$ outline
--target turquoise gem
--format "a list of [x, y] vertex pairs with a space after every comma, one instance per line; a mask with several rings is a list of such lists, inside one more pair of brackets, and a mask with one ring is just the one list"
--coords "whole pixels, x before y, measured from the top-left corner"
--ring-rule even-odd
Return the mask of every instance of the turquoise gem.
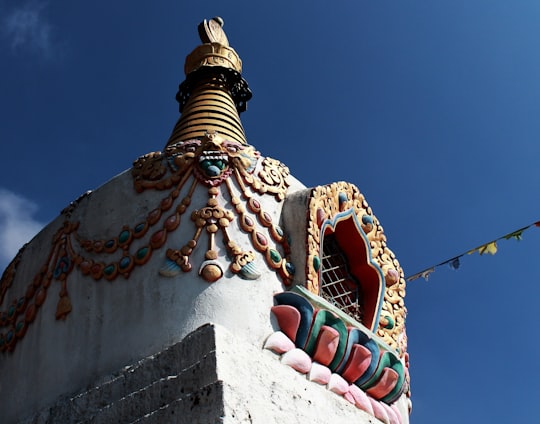
[[318, 256], [314, 256], [313, 261], [313, 266], [316, 272], [317, 271], [320, 269], [320, 263], [321, 265], [320, 258]]
[[273, 263], [279, 263], [281, 260], [282, 259], [280, 253], [273, 249], [270, 249], [270, 257]]
[[148, 253], [148, 247], [143, 247], [138, 250], [136, 254], [137, 255], [137, 259], [143, 259]]
[[121, 232], [118, 238], [118, 239], [120, 243], [124, 243], [129, 239], [130, 233], [129, 231], [125, 230]]
[[105, 267], [103, 271], [105, 275], [112, 275], [116, 268], [114, 264], [112, 264]]
[[385, 316], [386, 320], [387, 320], [387, 324], [385, 326], [386, 329], [390, 329], [394, 328], [395, 324], [395, 323], [392, 317], [388, 316]]

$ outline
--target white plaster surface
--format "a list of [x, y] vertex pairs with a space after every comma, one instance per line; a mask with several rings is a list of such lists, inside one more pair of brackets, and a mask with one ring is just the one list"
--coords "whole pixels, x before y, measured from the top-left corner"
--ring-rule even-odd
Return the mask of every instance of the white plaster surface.
[[218, 324], [208, 324], [192, 332], [182, 341], [165, 350], [144, 359], [98, 381], [96, 385], [70, 399], [64, 399], [34, 415], [20, 424], [64, 423], [75, 422], [98, 424], [121, 423], [153, 424], [172, 423], [188, 424], [227, 423], [273, 424], [284, 423], [311, 423], [315, 424], [344, 423], [376, 424], [380, 421], [352, 405], [340, 396], [313, 382], [279, 361], [278, 357], [269, 352], [251, 344]]
[[237, 338], [227, 330], [216, 325], [216, 336], [217, 370], [218, 378], [224, 382], [224, 396], [225, 410], [224, 423], [248, 423], [261, 424], [308, 423], [317, 424], [342, 423], [375, 424], [381, 421], [357, 408], [342, 397], [328, 390], [324, 386], [308, 380], [306, 376], [279, 362], [276, 355], [266, 350], [261, 350]]
[[[198, 266], [202, 263], [207, 244], [206, 237], [201, 237], [201, 246], [194, 251], [192, 259], [194, 270], [169, 278], [157, 273], [164, 263], [167, 247], [181, 248], [193, 235], [194, 227], [188, 210], [182, 217], [180, 227], [169, 235], [166, 245], [154, 252], [147, 265], [134, 268], [128, 280], [121, 276], [110, 282], [104, 279], [97, 281], [75, 269], [69, 274], [67, 286], [73, 309], [64, 321], [55, 320], [55, 314], [61, 283], [53, 280], [44, 303], [23, 339], [17, 342], [14, 352], [0, 355], [0, 407], [3, 423], [9, 423], [53, 403], [61, 395], [75, 393], [97, 378], [175, 343], [200, 326], [209, 322], [218, 323], [253, 346], [261, 346], [265, 337], [273, 332], [270, 316], [274, 293], [284, 290], [276, 273], [258, 256], [257, 263], [263, 275], [257, 280], [244, 280], [228, 271], [229, 262], [222, 244], [217, 246], [221, 256], [218, 260], [225, 270], [225, 277], [211, 285], [197, 275]], [[134, 226], [143, 221], [150, 211], [159, 205], [166, 192], [149, 190], [139, 194], [133, 188], [130, 172], [126, 171], [80, 201], [69, 219], [80, 222], [79, 234], [90, 239], [107, 239], [117, 236], [124, 225]], [[5, 311], [9, 302], [23, 295], [49, 253], [53, 236], [65, 219], [61, 216], [46, 227], [26, 248], [14, 282], [1, 306]], [[271, 214], [275, 222], [279, 222], [283, 202], [261, 198], [264, 210]], [[231, 224], [232, 238], [243, 248], [254, 250], [246, 233]], [[206, 206], [206, 189], [200, 186], [195, 193], [190, 207], [194, 209]], [[305, 187], [292, 178], [290, 192]], [[130, 250], [134, 252], [138, 246], [138, 240]], [[119, 259], [121, 251], [109, 259]], [[149, 234], [161, 227], [159, 223]]]

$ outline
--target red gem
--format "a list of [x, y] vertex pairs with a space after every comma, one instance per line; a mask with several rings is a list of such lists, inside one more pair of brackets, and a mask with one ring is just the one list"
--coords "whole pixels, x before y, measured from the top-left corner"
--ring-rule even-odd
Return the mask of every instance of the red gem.
[[81, 262], [79, 266], [79, 267], [84, 274], [86, 274], [90, 271], [91, 265], [91, 263], [90, 262], [85, 260], [86, 261]]
[[151, 211], [148, 216], [147, 218], [148, 222], [152, 225], [156, 223], [159, 219], [161, 216], [161, 211], [160, 209], [156, 209], [152, 211]]
[[178, 216], [176, 215], [171, 215], [165, 222], [164, 227], [169, 231], [171, 231], [175, 229], [178, 225]]
[[150, 238], [150, 243], [153, 248], [158, 248], [162, 246], [166, 239], [166, 233], [164, 230], [160, 230], [152, 235], [151, 240]]
[[91, 273], [94, 275], [99, 275], [101, 274], [102, 266], [99, 264], [94, 264], [91, 268]]
[[326, 215], [323, 209], [319, 208], [317, 210], [317, 223], [319, 227], [321, 226], [323, 222], [326, 217]]
[[258, 243], [264, 246], [268, 245], [267, 244], [267, 240], [266, 237], [262, 234], [258, 232], [257, 231], [256, 236]]
[[250, 205], [252, 209], [256, 212], [258, 212], [260, 209], [260, 204], [257, 200], [253, 199], [250, 199]]
[[271, 223], [272, 221], [272, 219], [270, 215], [266, 212], [264, 212], [263, 215], [264, 220], [268, 223]]

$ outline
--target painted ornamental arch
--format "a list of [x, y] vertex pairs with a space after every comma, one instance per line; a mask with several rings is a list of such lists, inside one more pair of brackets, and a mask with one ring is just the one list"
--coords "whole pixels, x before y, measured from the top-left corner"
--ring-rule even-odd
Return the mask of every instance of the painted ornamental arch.
[[321, 223], [321, 241], [319, 247], [319, 295], [373, 331], [377, 327], [385, 291], [384, 276], [380, 267], [371, 259], [371, 250], [366, 236], [362, 229], [354, 210], [348, 209]]
[[[363, 315], [360, 322], [383, 339], [385, 343], [402, 353], [406, 352], [405, 320], [406, 310], [404, 303], [405, 291], [405, 281], [403, 271], [393, 252], [387, 246], [383, 229], [359, 189], [353, 183], [337, 182], [328, 185], [312, 188], [308, 206], [307, 239], [306, 286], [307, 290], [328, 300], [336, 295], [331, 294], [331, 282], [323, 280], [326, 275], [324, 248], [327, 244], [328, 238], [333, 238], [346, 261], [350, 278], [348, 284], [355, 283], [364, 295], [359, 305]], [[339, 306], [340, 300], [329, 300], [346, 313], [355, 305], [349, 295], [345, 305]], [[343, 287], [337, 296], [345, 292]]]
[[[344, 181], [309, 189], [290, 200], [284, 221], [285, 227], [300, 239], [305, 236], [304, 257], [296, 256], [292, 259], [300, 263], [304, 261], [305, 275], [295, 275], [293, 288], [275, 295], [272, 312], [276, 319], [278, 330], [267, 339], [265, 347], [280, 355], [280, 361], [331, 391], [340, 395], [360, 409], [384, 422], [406, 423], [411, 409], [409, 366], [405, 328], [406, 309], [404, 304], [405, 288], [404, 274], [393, 252], [388, 248], [382, 227], [357, 187]], [[307, 212], [304, 231], [296, 226], [302, 211]], [[291, 245], [293, 252], [297, 245], [293, 237]]]

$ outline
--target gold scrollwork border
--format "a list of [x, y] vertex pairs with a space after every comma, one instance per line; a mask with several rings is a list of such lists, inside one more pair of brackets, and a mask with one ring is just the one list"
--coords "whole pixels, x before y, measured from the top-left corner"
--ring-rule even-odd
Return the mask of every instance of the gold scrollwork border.
[[320, 289], [319, 277], [320, 259], [320, 243], [321, 239], [320, 226], [325, 220], [333, 217], [338, 213], [352, 208], [356, 214], [369, 241], [373, 260], [380, 266], [385, 277], [386, 288], [379, 325], [376, 334], [403, 356], [407, 350], [407, 340], [405, 330], [406, 308], [404, 302], [406, 283], [404, 273], [394, 253], [387, 247], [385, 234], [379, 221], [373, 214], [371, 209], [363, 195], [355, 185], [345, 182], [337, 182], [327, 185], [313, 188], [310, 197], [308, 207], [307, 237], [306, 288], [313, 293], [319, 295]]

